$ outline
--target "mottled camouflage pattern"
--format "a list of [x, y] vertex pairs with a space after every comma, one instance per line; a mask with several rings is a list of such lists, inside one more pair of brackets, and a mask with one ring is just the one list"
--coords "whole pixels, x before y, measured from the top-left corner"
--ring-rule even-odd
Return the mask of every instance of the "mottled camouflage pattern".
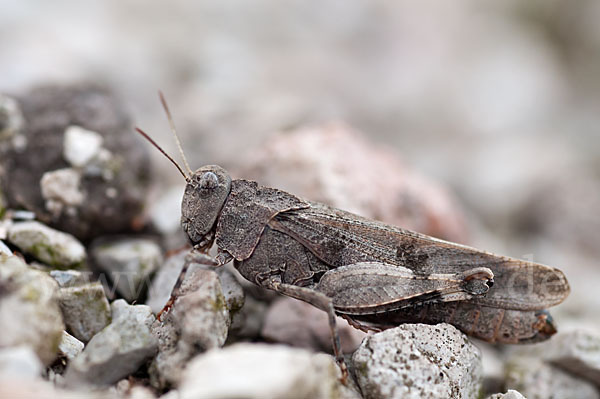
[[[215, 238], [219, 253], [215, 262], [221, 265], [234, 258], [235, 266], [245, 278], [259, 285], [308, 302], [328, 312], [334, 340], [334, 349], [340, 360], [334, 312], [348, 319], [355, 327], [367, 330], [380, 330], [406, 322], [451, 323], [466, 333], [493, 342], [516, 343], [545, 340], [556, 331], [551, 318], [544, 309], [559, 303], [569, 294], [569, 286], [563, 272], [547, 266], [497, 255], [412, 232], [371, 220], [321, 204], [304, 201], [291, 194], [246, 180], [230, 180], [222, 168], [211, 166], [199, 169], [188, 183], [182, 205], [184, 229], [197, 249], [207, 250]], [[199, 184], [214, 179], [206, 173], [215, 173], [220, 184]]]

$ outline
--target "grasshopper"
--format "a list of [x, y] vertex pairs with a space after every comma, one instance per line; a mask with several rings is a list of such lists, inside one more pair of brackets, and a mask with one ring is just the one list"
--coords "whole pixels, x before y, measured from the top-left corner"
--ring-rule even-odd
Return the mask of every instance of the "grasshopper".
[[[365, 331], [378, 331], [407, 322], [437, 323], [444, 322], [452, 324], [467, 334], [489, 342], [510, 343], [531, 343], [545, 340], [557, 331], [553, 321], [546, 309], [560, 303], [566, 298], [570, 290], [566, 277], [560, 270], [536, 263], [493, 254], [466, 246], [449, 242], [375, 221], [322, 204], [305, 200], [284, 191], [260, 185], [252, 180], [232, 179], [222, 167], [214, 165], [204, 166], [192, 172], [183, 153], [168, 106], [161, 92], [160, 97], [186, 167], [187, 173], [141, 129], [135, 128], [174, 164], [187, 182], [182, 202], [181, 225], [198, 256], [196, 261], [221, 266], [231, 261], [242, 276], [257, 285], [306, 302], [328, 313], [334, 354], [344, 376], [348, 374], [343, 361], [335, 315], [343, 317], [353, 326]], [[190, 260], [187, 260], [164, 311], [173, 304]], [[208, 257], [208, 250], [216, 243], [217, 254], [214, 258]]]

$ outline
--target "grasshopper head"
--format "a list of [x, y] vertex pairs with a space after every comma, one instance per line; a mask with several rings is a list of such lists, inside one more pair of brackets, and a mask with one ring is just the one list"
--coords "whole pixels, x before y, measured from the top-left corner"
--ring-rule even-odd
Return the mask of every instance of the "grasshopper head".
[[213, 165], [209, 165], [196, 170], [188, 180], [182, 202], [181, 224], [193, 245], [201, 242], [213, 229], [216, 221], [231, 188], [231, 179], [227, 172], [219, 166]]

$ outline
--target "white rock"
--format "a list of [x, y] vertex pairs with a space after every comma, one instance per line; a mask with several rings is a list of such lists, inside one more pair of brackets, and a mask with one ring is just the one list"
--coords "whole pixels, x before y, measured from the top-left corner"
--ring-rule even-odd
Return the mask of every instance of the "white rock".
[[44, 364], [49, 364], [55, 359], [58, 345], [65, 327], [62, 321], [62, 317], [57, 300], [57, 283], [45, 273], [29, 268], [18, 256], [7, 256], [0, 253], [0, 288], [2, 295], [0, 299], [0, 325], [2, 329], [0, 336], [0, 347], [24, 345], [30, 346]]
[[0, 254], [5, 254], [3, 255], [11, 256], [12, 254], [12, 252], [4, 242], [0, 240]]
[[84, 343], [80, 341], [76, 338], [69, 334], [64, 330], [62, 337], [58, 347], [59, 354], [65, 357], [69, 360], [71, 360], [81, 353], [84, 348]]
[[500, 393], [489, 396], [488, 399], [527, 399], [521, 394], [517, 391], [513, 390], [509, 390], [504, 394]]
[[430, 325], [418, 324], [405, 324], [367, 337], [353, 356], [354, 369], [357, 377], [357, 381], [365, 398], [373, 399], [380, 398], [464, 397], [469, 398], [477, 397], [480, 387], [483, 374], [480, 351], [468, 340], [465, 335], [449, 324]]
[[85, 198], [85, 194], [81, 188], [81, 173], [73, 168], [66, 168], [45, 172], [40, 181], [40, 187], [42, 196], [45, 200], [45, 206], [48, 211], [55, 215], [59, 215], [65, 207], [75, 207], [81, 205]]
[[72, 235], [55, 230], [36, 221], [27, 221], [12, 224], [9, 228], [8, 235], [8, 240], [25, 252], [32, 255], [41, 261], [52, 266], [62, 268], [71, 268], [80, 266], [84, 262], [86, 255], [84, 246]]
[[88, 130], [78, 126], [69, 126], [65, 131], [64, 135], [63, 150], [63, 156], [65, 160], [75, 167], [83, 167], [95, 157], [101, 149], [103, 142], [103, 137], [96, 132]]
[[173, 233], [181, 228], [180, 221], [182, 196], [184, 191], [184, 186], [179, 185], [168, 188], [151, 206], [149, 212], [152, 221], [159, 231], [165, 234]]
[[41, 374], [43, 366], [35, 352], [28, 346], [18, 346], [14, 347], [0, 348], [0, 378], [14, 377], [19, 378], [29, 378], [33, 379], [38, 378]]
[[550, 340], [536, 345], [515, 348], [511, 353], [510, 360], [515, 361], [520, 364], [524, 362], [526, 358], [541, 359], [559, 368], [567, 371], [572, 375], [586, 379], [600, 387], [600, 333], [594, 329], [587, 330], [580, 328], [569, 331], [560, 332]]
[[221, 350], [215, 349], [196, 357], [187, 365], [180, 388], [180, 399], [213, 399], [242, 397], [247, 399], [280, 398], [312, 399], [341, 397], [341, 385], [338, 380], [338, 369], [332, 357], [324, 354], [314, 354], [304, 350], [275, 345], [257, 344], [236, 344]]
[[117, 300], [111, 304], [113, 319], [110, 325], [92, 338], [81, 354], [76, 357], [69, 365], [65, 376], [65, 380], [68, 386], [76, 386], [80, 384], [101, 386], [110, 385], [136, 371], [142, 364], [156, 353], [157, 345], [156, 338], [150, 333], [150, 326], [154, 320], [150, 308], [144, 305], [130, 306], [123, 300]]
[[138, 298], [144, 286], [149, 283], [149, 277], [163, 262], [161, 247], [154, 241], [149, 239], [139, 238], [123, 238], [115, 241], [94, 244], [91, 253], [96, 264], [107, 273], [119, 293], [130, 302]]
[[590, 383], [543, 361], [539, 358], [525, 357], [512, 357], [506, 365], [506, 387], [517, 390], [529, 399], [563, 398], [596, 399], [600, 398], [600, 394], [596, 388]]
[[580, 330], [570, 331], [571, 332], [560, 333], [550, 342], [544, 344], [544, 348], [541, 352], [544, 359], [552, 363], [558, 367], [564, 369], [573, 374], [587, 379], [591, 382], [595, 382], [600, 388], [600, 334], [589, 331]]

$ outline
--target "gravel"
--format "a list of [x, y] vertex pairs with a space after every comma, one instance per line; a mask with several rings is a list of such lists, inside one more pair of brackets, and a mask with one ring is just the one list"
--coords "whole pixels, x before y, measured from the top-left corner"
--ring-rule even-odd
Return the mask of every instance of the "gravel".
[[448, 324], [429, 325], [419, 324], [407, 324], [367, 337], [352, 357], [356, 377], [364, 397], [368, 399], [389, 398], [457, 397], [473, 398], [477, 396], [480, 389], [483, 371], [480, 352], [459, 330]]

